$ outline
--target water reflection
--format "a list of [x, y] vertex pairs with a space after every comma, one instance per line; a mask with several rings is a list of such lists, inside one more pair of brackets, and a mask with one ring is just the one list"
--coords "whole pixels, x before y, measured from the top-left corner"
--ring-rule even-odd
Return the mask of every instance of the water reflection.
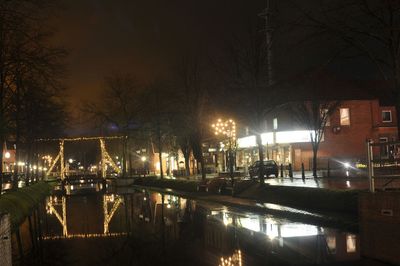
[[[100, 191], [93, 193], [77, 193], [54, 195], [48, 198], [47, 205], [46, 240], [80, 239], [84, 242], [86, 238], [99, 239], [106, 238], [123, 239], [125, 249], [118, 256], [119, 261], [125, 258], [135, 261], [131, 256], [140, 256], [137, 254], [131, 255], [131, 249], [139, 250], [141, 246], [148, 245], [152, 248], [140, 251], [148, 254], [146, 258], [148, 265], [161, 264], [181, 265], [179, 261], [196, 265], [263, 265], [270, 263], [281, 265], [306, 264], [322, 264], [334, 262], [354, 261], [359, 259], [359, 240], [357, 235], [317, 226], [292, 222], [270, 216], [234, 211], [221, 205], [196, 201], [172, 195], [156, 193], [145, 190], [105, 193]], [[84, 261], [93, 264], [99, 261]], [[103, 251], [104, 256], [116, 256], [110, 255]]]
[[[70, 233], [68, 229], [68, 225], [72, 226], [73, 219], [69, 218], [68, 214], [68, 210], [75, 212], [74, 208], [81, 208], [75, 205], [76, 201], [69, 197], [65, 195], [61, 196], [52, 196], [48, 197], [46, 207], [47, 214], [55, 216], [61, 226], [62, 230], [62, 235], [58, 234], [48, 235], [44, 238], [50, 239], [48, 238], [80, 238], [116, 236], [121, 235], [126, 235], [126, 232], [110, 233], [109, 230], [109, 225], [118, 209], [123, 202], [123, 198], [121, 196], [112, 194], [109, 195], [105, 194], [102, 197], [103, 216], [99, 217], [103, 222], [103, 229], [101, 234], [97, 229], [92, 232], [88, 231], [84, 232], [78, 230], [78, 232]], [[87, 197], [81, 197], [82, 203], [87, 203]], [[70, 198], [69, 205], [67, 208], [67, 202]], [[91, 209], [90, 212], [94, 212], [96, 210]], [[82, 220], [78, 217], [78, 221]]]

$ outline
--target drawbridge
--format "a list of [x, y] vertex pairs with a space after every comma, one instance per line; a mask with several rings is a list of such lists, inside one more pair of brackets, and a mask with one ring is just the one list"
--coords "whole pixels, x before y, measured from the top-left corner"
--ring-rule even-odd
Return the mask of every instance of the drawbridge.
[[59, 165], [59, 176], [61, 180], [65, 180], [66, 176], [68, 176], [68, 169], [65, 164], [64, 151], [65, 144], [68, 142], [91, 141], [99, 141], [100, 148], [101, 154], [101, 177], [106, 179], [107, 171], [107, 167], [111, 167], [115, 172], [119, 174], [121, 173], [121, 169], [118, 167], [109, 154], [106, 148], [106, 140], [121, 139], [126, 138], [123, 136], [111, 136], [107, 137], [83, 137], [71, 138], [49, 139], [43, 139], [37, 140], [42, 142], [47, 141], [59, 141], [59, 150], [58, 154], [47, 171], [45, 176], [48, 176], [52, 174], [57, 165]]

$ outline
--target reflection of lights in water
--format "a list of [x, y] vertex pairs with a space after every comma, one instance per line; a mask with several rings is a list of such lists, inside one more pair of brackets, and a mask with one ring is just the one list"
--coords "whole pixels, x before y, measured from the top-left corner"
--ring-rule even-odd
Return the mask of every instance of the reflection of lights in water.
[[350, 187], [350, 181], [346, 181], [346, 186], [349, 187]]
[[346, 174], [346, 176], [349, 177], [349, 171], [347, 169]]
[[[269, 239], [281, 238], [300, 237], [309, 236], [316, 236], [324, 231], [319, 232], [317, 227], [312, 225], [303, 224], [295, 223], [283, 223], [270, 217], [265, 218], [261, 216], [240, 216], [235, 218], [236, 223], [235, 223], [237, 227], [244, 228], [250, 231], [250, 233], [258, 232], [267, 235]], [[225, 210], [220, 211], [212, 211], [211, 215], [217, 218], [223, 216], [221, 221], [225, 226], [232, 225], [234, 216]]]
[[[104, 234], [108, 234], [109, 232], [109, 224], [111, 221], [115, 213], [123, 201], [121, 197], [117, 195], [116, 198], [114, 194], [110, 194], [112, 195], [104, 195], [103, 199], [103, 203], [104, 223], [103, 222], [104, 229]], [[108, 202], [111, 202], [112, 204], [111, 210], [109, 212], [108, 209]]]
[[236, 250], [233, 255], [226, 258], [222, 257], [220, 259], [220, 263], [217, 265], [222, 266], [242, 266], [242, 259], [241, 250]]
[[103, 238], [108, 237], [106, 238], [113, 237], [127, 236], [127, 233], [116, 233], [98, 234], [92, 234], [88, 233], [90, 234], [69, 234], [65, 236], [43, 236], [43, 239], [46, 240], [55, 240], [62, 239], [81, 238]]
[[259, 218], [257, 217], [241, 217], [240, 216], [239, 221], [242, 226], [243, 227], [252, 231], [260, 232], [260, 225]]

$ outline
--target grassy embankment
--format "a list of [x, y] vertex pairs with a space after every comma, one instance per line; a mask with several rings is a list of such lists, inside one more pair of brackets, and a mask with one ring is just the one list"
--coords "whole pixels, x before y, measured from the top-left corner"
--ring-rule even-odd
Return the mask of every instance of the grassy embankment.
[[[235, 196], [241, 198], [253, 199], [262, 202], [273, 203], [308, 210], [335, 212], [342, 212], [356, 215], [358, 206], [358, 197], [359, 191], [353, 190], [335, 190], [319, 188], [292, 187], [286, 186], [267, 186], [260, 188], [257, 183], [253, 183], [246, 181], [235, 184]], [[155, 177], [147, 177], [145, 178], [139, 178], [135, 180], [135, 184], [148, 187], [167, 188], [185, 192], [196, 192], [198, 187], [199, 181], [187, 180], [158, 179]]]
[[37, 205], [45, 199], [45, 197], [49, 195], [56, 182], [39, 182], [28, 187], [24, 187], [17, 190], [6, 193], [0, 196], [0, 213], [9, 213], [11, 217], [11, 223], [13, 231], [24, 221], [26, 217], [30, 215]]

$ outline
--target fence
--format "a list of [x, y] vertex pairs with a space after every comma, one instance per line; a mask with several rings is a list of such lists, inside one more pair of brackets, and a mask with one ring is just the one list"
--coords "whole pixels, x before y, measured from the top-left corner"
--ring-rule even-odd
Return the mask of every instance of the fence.
[[400, 178], [400, 141], [384, 142], [375, 143], [369, 140], [366, 144], [367, 150], [367, 158], [368, 174], [370, 191], [375, 193], [375, 183], [376, 179], [387, 179], [388, 181], [383, 184], [383, 189], [395, 180]]
[[12, 260], [11, 241], [11, 230], [10, 215], [8, 214], [0, 214], [0, 265], [3, 266], [11, 266], [12, 264]]

